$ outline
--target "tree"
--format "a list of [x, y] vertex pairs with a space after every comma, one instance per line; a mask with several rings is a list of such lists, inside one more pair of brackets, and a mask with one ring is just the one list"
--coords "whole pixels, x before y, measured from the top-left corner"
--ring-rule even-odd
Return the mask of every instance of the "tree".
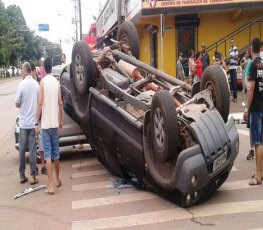
[[49, 41], [48, 40], [34, 34], [34, 31], [30, 31], [29, 27], [27, 25], [21, 9], [19, 6], [13, 5], [8, 6], [5, 10], [5, 4], [0, 0], [0, 65], [10, 66], [10, 65], [19, 67], [17, 62], [31, 61], [38, 65], [38, 60], [42, 57], [40, 56], [51, 57], [54, 65], [60, 63], [60, 57], [59, 57], [62, 53], [61, 46], [57, 44], [54, 44]]
[[0, 64], [1, 66], [5, 64], [8, 60], [8, 50], [7, 45], [8, 39], [6, 35], [8, 30], [8, 24], [6, 12], [5, 13], [5, 8], [4, 4], [0, 1]]

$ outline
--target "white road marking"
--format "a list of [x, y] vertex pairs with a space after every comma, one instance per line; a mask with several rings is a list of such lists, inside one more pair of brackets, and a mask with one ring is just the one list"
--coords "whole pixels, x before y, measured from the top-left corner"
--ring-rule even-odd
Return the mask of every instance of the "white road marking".
[[106, 169], [102, 169], [102, 170], [89, 171], [78, 173], [72, 173], [72, 179], [80, 178], [85, 177], [100, 175], [109, 174], [109, 173]]
[[78, 230], [87, 229], [91, 230], [98, 229], [108, 229], [133, 226], [161, 223], [171, 221], [211, 216], [224, 215], [244, 213], [261, 212], [263, 211], [263, 200], [253, 200], [255, 201], [233, 202], [229, 203], [213, 204], [206, 205], [202, 203], [202, 206], [195, 206], [187, 210], [182, 208], [177, 208], [164, 210], [153, 212], [143, 213], [125, 216], [121, 216], [89, 220], [73, 221], [72, 226], [72, 230]]
[[237, 171], [238, 171], [236, 167], [235, 169], [234, 165], [231, 170], [232, 172]]
[[88, 208], [92, 207], [96, 207], [101, 206], [118, 204], [131, 202], [145, 200], [160, 198], [160, 196], [158, 196], [152, 193], [144, 191], [141, 191], [137, 192], [129, 194], [123, 194], [105, 197], [93, 199], [90, 199], [75, 201], [72, 202], [72, 209]]
[[90, 160], [77, 163], [74, 163], [72, 166], [72, 168], [79, 168], [87, 166], [92, 166], [101, 165], [101, 164], [97, 159], [94, 159]]
[[249, 136], [249, 132], [250, 131], [246, 130], [237, 129], [238, 133], [244, 135]]
[[73, 185], [72, 187], [72, 191], [76, 192], [78, 191], [82, 191], [96, 189], [101, 189], [113, 187], [113, 182], [109, 181], [100, 181], [102, 182], [89, 183]]
[[234, 181], [226, 182], [222, 185], [221, 186], [218, 190], [224, 191], [225, 190], [232, 190], [245, 189], [254, 188], [257, 186], [250, 186], [249, 184], [249, 180], [247, 179], [248, 180], [244, 180]]

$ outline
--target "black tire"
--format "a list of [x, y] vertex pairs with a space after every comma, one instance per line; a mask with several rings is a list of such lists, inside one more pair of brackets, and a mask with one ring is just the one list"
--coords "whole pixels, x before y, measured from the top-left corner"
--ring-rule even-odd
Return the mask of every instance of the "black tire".
[[222, 117], [225, 122], [227, 122], [229, 113], [230, 105], [229, 95], [230, 95], [228, 83], [226, 76], [223, 69], [219, 66], [215, 65], [211, 65], [207, 67], [203, 73], [201, 80], [201, 91], [207, 89], [211, 92], [211, 97], [215, 107], [218, 110]]
[[165, 162], [173, 158], [175, 152], [178, 146], [179, 142], [179, 135], [177, 118], [177, 114], [173, 98], [168, 91], [163, 90], [155, 94], [152, 102], [150, 116], [152, 144], [154, 154], [158, 157], [161, 162]]
[[93, 85], [94, 85], [95, 75], [95, 71], [92, 54], [91, 53], [87, 43], [83, 41], [79, 41], [74, 44], [74, 45], [72, 53], [72, 67], [73, 79], [77, 92], [79, 95], [83, 95], [87, 93], [88, 89]]
[[118, 29], [117, 40], [120, 41], [124, 41], [126, 45], [130, 47], [130, 50], [133, 56], [139, 59], [139, 37], [136, 28], [132, 22], [125, 22], [121, 24]]
[[[87, 123], [89, 118], [89, 110], [88, 106], [89, 96], [89, 90], [86, 94], [82, 95], [79, 94], [77, 89], [75, 85], [72, 77], [71, 76], [70, 83], [70, 87], [72, 102], [73, 107], [78, 121], [82, 122], [83, 123]], [[71, 73], [70, 75], [72, 76], [73, 74]]]
[[147, 129], [148, 134], [147, 134], [149, 146], [146, 146], [145, 151], [145, 159], [148, 166], [149, 171], [154, 180], [163, 188], [171, 191], [175, 189], [175, 168], [176, 162], [178, 155], [177, 148], [179, 144], [179, 131], [177, 118], [177, 114], [173, 98], [168, 91], [160, 91], [154, 95], [151, 107], [150, 116], [150, 125]]

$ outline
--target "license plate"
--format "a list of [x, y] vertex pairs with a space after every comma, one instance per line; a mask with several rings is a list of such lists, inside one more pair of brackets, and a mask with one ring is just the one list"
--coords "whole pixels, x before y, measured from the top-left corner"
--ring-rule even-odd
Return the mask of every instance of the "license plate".
[[224, 153], [224, 154], [219, 157], [219, 158], [214, 161], [213, 166], [213, 171], [215, 171], [226, 162], [227, 156], [227, 152]]

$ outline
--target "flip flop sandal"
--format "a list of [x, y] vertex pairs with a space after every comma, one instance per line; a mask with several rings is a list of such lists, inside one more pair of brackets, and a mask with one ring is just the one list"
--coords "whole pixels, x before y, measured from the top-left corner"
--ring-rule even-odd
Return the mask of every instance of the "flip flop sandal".
[[44, 192], [48, 195], [54, 195], [54, 192], [49, 192], [51, 191], [47, 190]]
[[251, 186], [253, 186], [262, 184], [263, 183], [259, 180], [258, 179], [257, 177], [254, 177], [250, 179], [249, 184]]
[[[256, 175], [252, 175], [252, 178], [256, 177], [254, 176]], [[261, 181], [263, 181], [263, 177], [261, 177]]]
[[56, 186], [57, 188], [61, 187], [62, 184], [61, 180]]

